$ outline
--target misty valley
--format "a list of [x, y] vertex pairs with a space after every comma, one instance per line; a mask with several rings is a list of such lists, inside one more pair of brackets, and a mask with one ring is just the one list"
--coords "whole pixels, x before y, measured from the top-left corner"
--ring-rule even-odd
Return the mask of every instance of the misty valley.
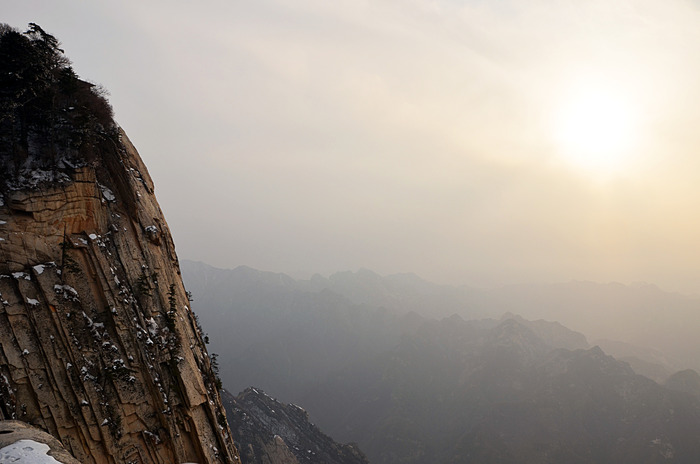
[[[699, 299], [661, 291], [652, 285], [629, 286], [583, 282], [555, 285], [519, 286], [488, 290], [435, 285], [409, 274], [382, 277], [366, 269], [297, 281], [284, 274], [258, 271], [247, 267], [225, 270], [186, 260], [181, 264], [187, 289], [192, 292], [200, 321], [217, 356], [226, 397], [254, 386], [280, 402], [302, 406], [320, 429], [339, 442], [356, 444], [372, 463], [593, 463], [694, 462], [700, 454], [700, 377], [697, 373], [700, 344], [695, 337], [692, 316]], [[234, 436], [237, 428], [235, 408], [228, 412]], [[272, 418], [276, 409], [273, 402], [266, 409]]]

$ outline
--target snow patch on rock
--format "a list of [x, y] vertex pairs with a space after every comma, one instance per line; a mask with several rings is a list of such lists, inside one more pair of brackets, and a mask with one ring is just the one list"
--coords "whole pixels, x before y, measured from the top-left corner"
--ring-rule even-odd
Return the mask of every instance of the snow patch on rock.
[[50, 447], [46, 444], [27, 439], [23, 439], [0, 449], [0, 464], [17, 463], [48, 464], [59, 464], [61, 463], [48, 454]]

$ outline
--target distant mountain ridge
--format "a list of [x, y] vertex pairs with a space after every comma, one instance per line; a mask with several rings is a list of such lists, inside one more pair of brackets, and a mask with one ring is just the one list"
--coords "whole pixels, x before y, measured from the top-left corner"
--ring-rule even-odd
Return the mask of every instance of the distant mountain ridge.
[[457, 462], [501, 463], [580, 463], [697, 462], [700, 458], [700, 447], [692, 431], [700, 429], [700, 404], [692, 394], [674, 391], [640, 375], [596, 346], [591, 348], [585, 336], [557, 322], [530, 319], [511, 313], [492, 318], [468, 320], [458, 314], [438, 319], [416, 312], [371, 305], [367, 301], [398, 301], [376, 292], [384, 287], [390, 296], [397, 289], [383, 285], [379, 276], [363, 271], [362, 286], [372, 288], [353, 301], [348, 275], [344, 275], [344, 295], [326, 281], [296, 281], [284, 275], [242, 268], [227, 272], [199, 265], [199, 275], [190, 276], [189, 263], [183, 263], [183, 275], [194, 295], [204, 329], [210, 332], [213, 350], [220, 353], [221, 371], [225, 386], [243, 389], [242, 382], [257, 385], [286, 401], [302, 405], [327, 434], [343, 442], [356, 442], [374, 464], [450, 463]]
[[365, 269], [355, 272], [347, 271], [336, 273], [327, 278], [317, 275], [308, 280], [296, 280], [284, 274], [256, 270], [244, 266], [231, 270], [218, 269], [206, 264], [183, 260], [183, 271], [187, 281], [192, 280], [192, 289], [239, 288], [244, 294], [258, 285], [273, 285], [282, 305], [288, 304], [290, 291], [297, 295], [329, 291], [346, 299], [349, 304], [384, 309], [397, 314], [415, 313], [428, 318], [440, 318], [458, 314], [466, 319], [500, 318], [505, 314], [516, 314], [526, 319], [555, 321], [583, 334], [592, 342], [606, 346], [606, 352], [627, 359], [639, 369], [661, 381], [666, 374], [685, 368], [700, 369], [700, 343], [695, 334], [695, 320], [700, 308], [700, 298], [664, 291], [651, 284], [624, 285], [613, 283], [574, 282], [557, 284], [517, 285], [488, 290], [433, 284], [413, 274], [400, 274], [384, 277]]

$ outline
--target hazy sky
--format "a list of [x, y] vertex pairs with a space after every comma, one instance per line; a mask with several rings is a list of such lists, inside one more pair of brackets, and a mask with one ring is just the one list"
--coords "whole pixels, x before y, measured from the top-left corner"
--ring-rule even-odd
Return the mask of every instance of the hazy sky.
[[78, 74], [109, 89], [117, 118], [142, 155], [156, 183], [156, 193], [173, 232], [179, 256], [229, 268], [244, 264], [264, 270], [326, 272], [366, 267], [383, 274], [411, 271], [436, 282], [482, 285], [579, 279], [628, 282], [644, 280], [672, 290], [700, 292], [700, 3], [683, 0], [489, 1], [431, 0], [280, 0], [120, 1], [0, 0], [1, 21], [23, 29], [32, 20], [60, 39]]

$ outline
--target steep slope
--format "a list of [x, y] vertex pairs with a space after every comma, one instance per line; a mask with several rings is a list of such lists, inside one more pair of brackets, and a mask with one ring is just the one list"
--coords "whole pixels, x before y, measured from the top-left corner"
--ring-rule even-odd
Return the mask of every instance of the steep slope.
[[[18, 419], [50, 432], [82, 463], [227, 463], [239, 460], [227, 426], [210, 361], [184, 289], [170, 232], [154, 195], [153, 183], [139, 155], [124, 133], [108, 122], [77, 128], [67, 114], [82, 102], [94, 102], [94, 95], [75, 100], [70, 89], [90, 90], [60, 58], [56, 40], [37, 28], [27, 43], [16, 31], [0, 36], [1, 53], [11, 52], [10, 39], [31, 50], [50, 48], [54, 56], [42, 78], [48, 83], [34, 90], [21, 79], [15, 84], [29, 99], [23, 107], [13, 108], [1, 126], [0, 156], [3, 175], [0, 187], [0, 419]], [[52, 106], [47, 120], [29, 117], [45, 108], [42, 97], [48, 91], [53, 101], [66, 105], [65, 111]], [[87, 104], [82, 114], [97, 120]]]
[[222, 398], [235, 440], [239, 444], [243, 464], [263, 464], [267, 463], [286, 464], [368, 464], [367, 458], [353, 445], [344, 445], [336, 443], [310, 422], [307, 412], [297, 405], [283, 404], [258, 389], [248, 388], [236, 397], [226, 391], [222, 391]]

